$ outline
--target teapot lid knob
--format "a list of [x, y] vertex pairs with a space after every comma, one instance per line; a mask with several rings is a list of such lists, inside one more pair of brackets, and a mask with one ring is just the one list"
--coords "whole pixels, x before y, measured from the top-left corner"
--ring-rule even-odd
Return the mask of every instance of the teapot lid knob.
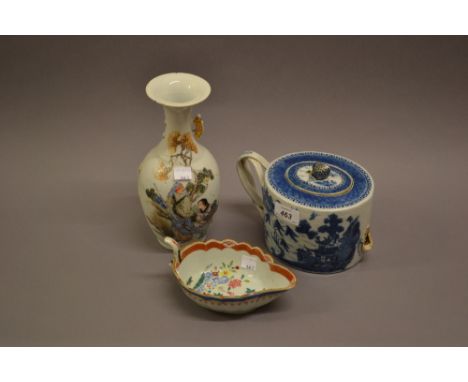
[[323, 180], [327, 178], [329, 176], [330, 172], [330, 168], [327, 164], [320, 162], [315, 162], [313, 165], [311, 175], [314, 178], [318, 180]]

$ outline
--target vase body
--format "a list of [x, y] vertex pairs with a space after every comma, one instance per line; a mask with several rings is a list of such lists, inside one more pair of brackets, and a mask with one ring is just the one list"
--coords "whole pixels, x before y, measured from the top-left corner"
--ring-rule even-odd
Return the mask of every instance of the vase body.
[[184, 73], [169, 73], [155, 78], [149, 82], [146, 89], [148, 96], [164, 108], [165, 120], [165, 130], [161, 141], [154, 148], [150, 150], [139, 167], [138, 190], [140, 201], [148, 224], [162, 246], [168, 248], [163, 238], [169, 236], [182, 244], [205, 239], [208, 227], [218, 206], [219, 184], [219, 170], [216, 161], [210, 152], [196, 140], [202, 135], [203, 123], [200, 116], [192, 117], [192, 107], [207, 98], [210, 92], [209, 84], [200, 77]]

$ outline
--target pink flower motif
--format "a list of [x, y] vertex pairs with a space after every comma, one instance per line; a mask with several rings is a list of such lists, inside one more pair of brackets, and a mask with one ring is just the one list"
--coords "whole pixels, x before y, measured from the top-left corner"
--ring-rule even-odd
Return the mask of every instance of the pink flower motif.
[[240, 279], [232, 279], [229, 283], [229, 287], [234, 289], [235, 288], [240, 287], [242, 283]]

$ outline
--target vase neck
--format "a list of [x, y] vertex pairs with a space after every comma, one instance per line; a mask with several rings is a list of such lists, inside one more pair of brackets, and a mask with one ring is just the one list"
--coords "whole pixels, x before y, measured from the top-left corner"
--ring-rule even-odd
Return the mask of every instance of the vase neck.
[[172, 107], [164, 106], [165, 120], [165, 131], [164, 136], [166, 137], [172, 132], [176, 132], [185, 133], [192, 132], [192, 107]]

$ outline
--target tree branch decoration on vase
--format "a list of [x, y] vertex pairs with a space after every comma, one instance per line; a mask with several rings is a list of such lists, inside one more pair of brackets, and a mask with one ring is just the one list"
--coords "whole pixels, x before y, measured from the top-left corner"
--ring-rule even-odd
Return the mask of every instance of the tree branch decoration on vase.
[[[161, 197], [156, 186], [145, 190], [155, 209], [153, 215], [146, 217], [155, 230], [162, 234], [174, 237], [177, 241], [184, 242], [205, 237], [207, 227], [218, 207], [217, 199], [210, 204], [207, 198], [202, 197], [210, 183], [214, 178], [213, 171], [204, 167], [202, 170], [197, 171], [192, 168], [192, 180], [176, 180], [165, 198]], [[156, 178], [161, 181], [168, 180], [174, 166], [191, 166], [194, 153], [198, 153], [198, 149], [191, 132], [183, 133], [175, 131], [168, 134], [167, 141], [170, 158], [168, 163], [161, 162], [155, 173]], [[203, 131], [202, 119], [198, 115], [194, 121], [194, 134], [199, 138]]]
[[160, 229], [162, 234], [172, 236], [177, 240], [183, 242], [201, 238], [206, 234], [207, 225], [211, 220], [218, 207], [217, 199], [210, 204], [206, 198], [202, 198], [209, 182], [214, 179], [212, 171], [205, 168], [198, 172], [193, 170], [195, 181], [176, 181], [164, 200], [154, 188], [146, 189], [146, 194], [152, 201], [155, 208], [155, 212], [152, 217], [147, 217], [152, 226]]
[[[161, 162], [155, 174], [156, 178], [161, 181], [165, 181], [169, 179], [169, 175], [173, 169], [175, 165], [190, 166], [193, 158], [193, 153], [198, 153], [198, 147], [195, 141], [193, 140], [191, 132], [182, 133], [178, 131], [174, 131], [169, 133], [166, 139], [170, 157], [169, 163]], [[200, 115], [198, 114], [193, 121], [194, 126], [192, 130], [196, 138], [199, 139], [202, 135], [204, 131], [204, 123]]]

